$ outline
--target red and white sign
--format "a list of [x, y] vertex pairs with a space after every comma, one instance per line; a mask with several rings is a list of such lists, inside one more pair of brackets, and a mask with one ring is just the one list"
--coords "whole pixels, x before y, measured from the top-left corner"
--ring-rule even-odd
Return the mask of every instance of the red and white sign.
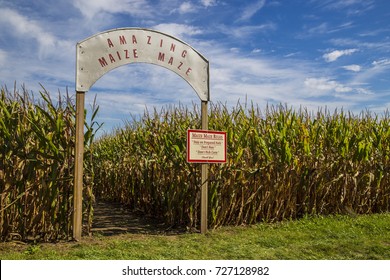
[[187, 132], [187, 162], [194, 163], [226, 163], [226, 153], [227, 149], [226, 132], [218, 131], [201, 130], [197, 130], [189, 129]]

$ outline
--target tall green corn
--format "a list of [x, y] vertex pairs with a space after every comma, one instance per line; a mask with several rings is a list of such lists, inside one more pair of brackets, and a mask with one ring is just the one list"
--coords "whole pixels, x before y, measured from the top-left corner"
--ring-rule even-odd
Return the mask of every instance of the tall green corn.
[[[256, 105], [238, 105], [229, 109], [221, 103], [211, 105], [209, 117], [209, 129], [227, 131], [228, 159], [226, 164], [211, 164], [209, 182], [210, 226], [249, 224], [261, 221], [273, 221], [298, 218], [307, 215], [347, 213], [365, 214], [389, 211], [390, 182], [389, 171], [390, 141], [389, 114], [385, 113], [381, 118], [366, 112], [356, 117], [351, 113], [322, 111], [311, 113], [303, 109], [296, 111], [284, 106], [268, 106], [263, 113]], [[186, 163], [186, 129], [200, 127], [200, 109], [196, 106], [191, 109], [181, 106], [164, 108], [160, 111], [146, 112], [141, 119], [130, 121], [125, 128], [99, 139], [96, 144], [95, 178], [96, 194], [100, 199], [120, 201], [132, 208], [160, 218], [170, 225], [182, 225], [194, 227], [199, 225], [199, 205], [200, 165]]]
[[[72, 227], [71, 219], [73, 207], [73, 187], [75, 123], [75, 105], [67, 94], [64, 98], [60, 94], [56, 103], [51, 98], [49, 93], [43, 89], [38, 100], [34, 100], [33, 96], [24, 89], [21, 93], [15, 89], [13, 93], [9, 92], [6, 88], [2, 88], [0, 98], [0, 184], [1, 200], [0, 231], [2, 240], [19, 239], [25, 240], [29, 239], [50, 240], [66, 239], [71, 237]], [[91, 168], [87, 168], [85, 184], [85, 213], [87, 224], [91, 223], [92, 208], [88, 210], [87, 206], [93, 198], [92, 189]], [[86, 146], [86, 154], [90, 153], [94, 132], [92, 126], [87, 124], [87, 131], [85, 136]], [[85, 165], [90, 166], [88, 156]]]

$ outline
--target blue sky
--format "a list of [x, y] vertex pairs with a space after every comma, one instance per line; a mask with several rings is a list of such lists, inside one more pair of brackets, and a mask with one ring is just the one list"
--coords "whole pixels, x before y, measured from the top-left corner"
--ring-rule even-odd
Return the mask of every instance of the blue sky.
[[[268, 104], [286, 104], [295, 108], [303, 107], [315, 111], [326, 106], [330, 110], [341, 108], [358, 113], [366, 109], [379, 114], [390, 107], [390, 1], [386, 0], [283, 0], [238, 1], [216, 0], [168, 1], [150, 0], [0, 0], [0, 85], [12, 88], [15, 80], [19, 88], [23, 83], [27, 89], [37, 93], [40, 89], [39, 82], [55, 95], [68, 89], [73, 94], [75, 86], [75, 44], [99, 32], [115, 28], [134, 27], [154, 29], [173, 35], [189, 44], [205, 56], [210, 62], [210, 76], [211, 100], [233, 106], [239, 101], [252, 101], [262, 107]], [[162, 67], [145, 64], [130, 64], [111, 71], [96, 82], [87, 94], [87, 108], [96, 95], [100, 110], [98, 121], [105, 123], [104, 130], [109, 132], [113, 126], [121, 126], [130, 114], [142, 114], [146, 106], [150, 108], [182, 103], [188, 105], [201, 103], [195, 92], [181, 77]]]

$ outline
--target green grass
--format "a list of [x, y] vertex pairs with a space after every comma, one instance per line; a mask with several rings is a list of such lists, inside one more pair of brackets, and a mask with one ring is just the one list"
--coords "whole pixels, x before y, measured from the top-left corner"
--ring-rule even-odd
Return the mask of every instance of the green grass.
[[235, 260], [244, 259], [293, 259], [304, 260], [343, 259], [364, 260], [375, 259], [390, 260], [390, 214], [376, 214], [378, 215], [356, 216], [309, 217], [294, 221], [289, 221], [273, 224], [259, 224], [251, 226], [225, 227], [210, 231], [205, 235], [194, 233], [181, 234], [168, 236], [158, 235], [126, 234], [108, 237], [99, 235], [91, 237], [85, 237], [79, 242], [70, 242], [27, 244], [14, 242], [0, 243], [0, 259], [75, 259], [100, 260], [115, 259], [119, 260], [154, 259], [168, 260], [173, 259], [187, 260], [196, 259], [231, 259]]

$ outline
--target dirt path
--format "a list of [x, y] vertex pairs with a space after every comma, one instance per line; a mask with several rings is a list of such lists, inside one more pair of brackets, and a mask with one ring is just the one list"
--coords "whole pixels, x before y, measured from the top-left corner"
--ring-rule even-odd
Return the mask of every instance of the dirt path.
[[175, 232], [168, 229], [166, 225], [162, 224], [151, 218], [143, 217], [127, 209], [122, 204], [116, 203], [100, 202], [95, 203], [94, 210], [94, 216], [92, 228], [92, 234], [97, 233], [108, 236], [111, 235], [116, 235], [125, 233], [144, 234], [178, 234], [178, 231]]

